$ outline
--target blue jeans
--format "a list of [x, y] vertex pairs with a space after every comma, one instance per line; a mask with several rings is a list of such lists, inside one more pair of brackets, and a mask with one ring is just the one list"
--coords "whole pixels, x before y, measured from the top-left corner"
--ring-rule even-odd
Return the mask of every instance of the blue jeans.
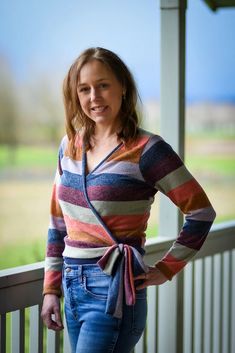
[[146, 289], [138, 290], [136, 296], [136, 304], [133, 306], [128, 306], [124, 303], [123, 312], [123, 319], [118, 319], [105, 313], [106, 303], [110, 280], [110, 276], [106, 275], [96, 264], [82, 265], [68, 265], [64, 264], [63, 283], [65, 309], [65, 313], [72, 353], [130, 353], [142, 335], [146, 322], [147, 310]]

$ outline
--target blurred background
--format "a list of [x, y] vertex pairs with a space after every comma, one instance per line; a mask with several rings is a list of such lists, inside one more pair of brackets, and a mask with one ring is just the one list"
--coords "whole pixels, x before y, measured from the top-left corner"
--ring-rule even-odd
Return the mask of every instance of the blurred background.
[[[43, 260], [45, 251], [51, 191], [56, 165], [58, 145], [64, 133], [64, 113], [62, 99], [62, 81], [69, 67], [82, 50], [91, 46], [101, 46], [113, 50], [126, 62], [135, 77], [142, 101], [142, 126], [147, 129], [162, 134], [159, 122], [160, 109], [159, 105], [160, 67], [160, 37], [159, 0], [138, 1], [134, 0], [67, 1], [61, 0], [40, 1], [12, 0], [1, 0], [0, 5], [0, 213], [0, 269], [6, 268]], [[222, 9], [215, 13], [210, 10], [202, 0], [188, 0], [186, 40], [186, 165], [205, 189], [217, 212], [217, 222], [235, 219], [235, 44], [234, 38], [235, 28], [235, 9]], [[158, 202], [153, 207], [147, 233], [148, 237], [158, 235]]]

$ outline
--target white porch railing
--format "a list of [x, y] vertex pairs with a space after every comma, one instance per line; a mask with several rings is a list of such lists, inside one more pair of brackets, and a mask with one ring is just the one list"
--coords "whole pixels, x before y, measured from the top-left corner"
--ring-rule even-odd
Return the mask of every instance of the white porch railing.
[[[214, 227], [202, 249], [186, 268], [170, 282], [158, 287], [148, 287], [148, 312], [147, 327], [134, 353], [230, 353], [235, 352], [235, 228], [235, 222], [229, 222]], [[43, 262], [30, 265], [0, 271], [0, 353], [70, 353], [66, 330], [61, 336], [43, 328], [40, 316], [42, 298]], [[159, 237], [157, 240], [149, 240], [146, 247], [146, 263], [152, 264], [163, 255], [171, 245], [173, 240]], [[176, 310], [176, 315], [170, 314]], [[176, 322], [170, 319], [176, 317]]]

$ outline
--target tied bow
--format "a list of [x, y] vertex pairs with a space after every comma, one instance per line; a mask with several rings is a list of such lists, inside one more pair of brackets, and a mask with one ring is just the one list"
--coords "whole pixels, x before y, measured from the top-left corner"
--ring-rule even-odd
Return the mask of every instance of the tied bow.
[[[110, 314], [117, 318], [122, 318], [123, 296], [123, 291], [125, 294], [125, 301], [127, 305], [134, 305], [136, 301], [136, 295], [134, 283], [134, 277], [144, 272], [147, 273], [149, 268], [144, 263], [142, 255], [133, 247], [126, 244], [115, 244], [109, 248], [98, 262], [98, 264], [105, 274], [112, 276], [107, 300], [106, 309], [106, 313]], [[124, 290], [122, 289], [124, 284]]]

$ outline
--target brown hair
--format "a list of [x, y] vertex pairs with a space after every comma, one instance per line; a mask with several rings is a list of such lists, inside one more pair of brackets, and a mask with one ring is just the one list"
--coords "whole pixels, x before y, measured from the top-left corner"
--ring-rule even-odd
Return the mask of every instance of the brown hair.
[[69, 141], [69, 146], [68, 151], [70, 156], [74, 157], [76, 150], [75, 141], [77, 133], [83, 129], [83, 140], [87, 149], [91, 148], [90, 140], [94, 133], [95, 123], [89, 118], [85, 114], [81, 108], [77, 93], [77, 89], [79, 74], [82, 67], [88, 62], [95, 59], [100, 61], [110, 68], [118, 80], [125, 89], [125, 95], [122, 101], [120, 118], [121, 120], [121, 129], [116, 135], [126, 143], [134, 140], [137, 136], [139, 131], [138, 126], [138, 117], [136, 109], [138, 94], [135, 82], [131, 73], [128, 68], [120, 58], [114, 52], [103, 48], [98, 47], [94, 48], [90, 48], [81, 53], [81, 54], [74, 62], [70, 68], [63, 82], [63, 90], [66, 121], [66, 130]]

